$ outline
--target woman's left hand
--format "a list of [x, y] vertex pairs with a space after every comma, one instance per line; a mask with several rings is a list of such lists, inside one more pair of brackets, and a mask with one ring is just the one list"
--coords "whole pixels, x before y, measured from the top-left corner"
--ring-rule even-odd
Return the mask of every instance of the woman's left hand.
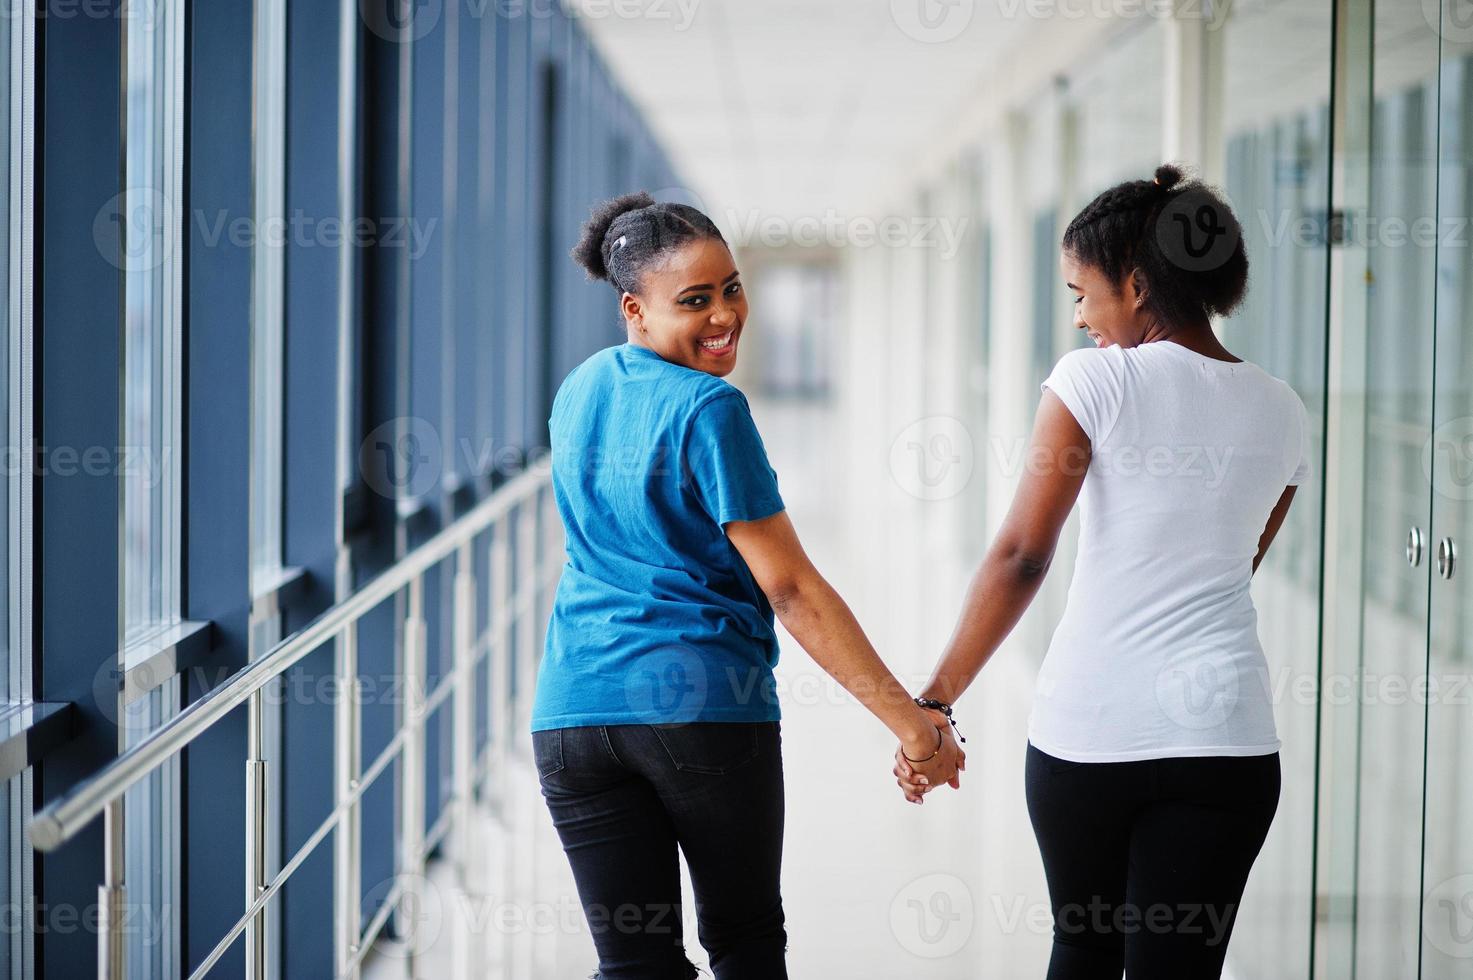
[[[895, 754], [895, 765], [892, 771], [897, 778], [897, 783], [908, 802], [919, 804], [923, 803], [923, 796], [940, 784], [933, 784], [923, 775], [905, 758], [903, 746], [897, 746]], [[942, 712], [932, 709], [927, 709], [927, 713], [942, 732], [944, 737], [950, 739], [953, 731], [949, 720]], [[957, 750], [957, 774], [946, 780], [946, 784], [955, 789], [959, 789], [961, 771], [965, 769], [965, 752], [958, 745]]]

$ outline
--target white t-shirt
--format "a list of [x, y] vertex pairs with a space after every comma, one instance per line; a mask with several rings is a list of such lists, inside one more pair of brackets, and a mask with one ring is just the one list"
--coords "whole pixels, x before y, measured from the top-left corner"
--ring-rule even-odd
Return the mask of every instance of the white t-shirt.
[[1041, 386], [1055, 391], [1091, 440], [1092, 456], [1082, 487], [1078, 556], [1064, 612], [1039, 672], [1029, 725], [1029, 740], [1046, 753], [1071, 761], [1102, 762], [1188, 756], [1270, 754], [1278, 749], [1267, 663], [1259, 641], [1249, 588], [1254, 555], [1272, 509], [1287, 485], [1300, 483], [1310, 474], [1308, 418], [1303, 402], [1290, 386], [1252, 363], [1218, 361], [1168, 340], [1128, 347], [1080, 348], [1064, 355]]

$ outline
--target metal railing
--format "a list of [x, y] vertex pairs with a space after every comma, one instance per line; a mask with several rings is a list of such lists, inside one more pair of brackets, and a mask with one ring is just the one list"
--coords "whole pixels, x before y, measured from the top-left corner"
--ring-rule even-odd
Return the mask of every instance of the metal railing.
[[[124, 794], [240, 706], [247, 708], [245, 880], [247, 888], [243, 913], [188, 978], [203, 978], [244, 933], [247, 977], [266, 978], [265, 907], [330, 833], [334, 838], [334, 963], [337, 977], [357, 980], [367, 953], [392, 914], [424, 879], [426, 855], [443, 840], [461, 883], [471, 874], [473, 809], [495, 775], [505, 772], [513, 753], [527, 754], [531, 687], [541, 637], [563, 555], [548, 473], [532, 470], [519, 475], [368, 584], [247, 665], [35, 815], [28, 828], [34, 847], [47, 852], [67, 842], [99, 814], [104, 818], [104, 864], [99, 896], [98, 948], [99, 978], [125, 980]], [[274, 874], [265, 863], [266, 815], [271, 812], [272, 782], [261, 734], [265, 687], [317, 649], [335, 642], [334, 759], [334, 809]], [[361, 689], [357, 653], [358, 620], [406, 589], [402, 666], [403, 703], [392, 739], [365, 767], [361, 755]], [[399, 764], [398, 821], [401, 829], [394, 883], [368, 924], [362, 923], [360, 818], [363, 795], [397, 760]], [[450, 665], [433, 690], [426, 690], [425, 574], [454, 555]], [[448, 701], [451, 705], [451, 795], [434, 827], [425, 828], [426, 763], [425, 720]], [[475, 637], [477, 594], [475, 551], [489, 547], [488, 628]], [[486, 737], [477, 745], [476, 678], [481, 663], [486, 660]]]

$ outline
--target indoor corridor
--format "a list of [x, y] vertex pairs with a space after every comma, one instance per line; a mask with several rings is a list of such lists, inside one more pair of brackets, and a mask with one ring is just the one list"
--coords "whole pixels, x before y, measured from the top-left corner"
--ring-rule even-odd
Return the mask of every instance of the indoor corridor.
[[[1248, 588], [1268, 672], [1262, 693], [1198, 660], [1159, 669], [1149, 706], [1182, 728], [1212, 729], [1248, 695], [1266, 694], [1281, 747], [1282, 793], [1226, 951], [1229, 980], [1473, 980], [1473, 426], [1473, 0], [12, 0], [0, 22], [0, 282], [0, 424], [7, 432], [0, 505], [0, 980], [580, 980], [598, 968], [590, 931], [539, 785], [532, 710], [558, 587], [572, 567], [552, 473], [554, 400], [574, 369], [627, 339], [653, 258], [616, 282], [615, 249], [654, 247], [672, 213], [724, 262], [750, 305], [727, 382], [744, 394], [802, 543], [908, 692], [919, 693], [1024, 477], [1044, 378], [1091, 341], [1060, 262], [1065, 231], [1096, 195], [1130, 180], [1138, 198], [1171, 161], [1229, 202], [1249, 265], [1247, 298], [1209, 326], [1226, 350], [1288, 384], [1306, 409], [1298, 441], [1309, 472]], [[785, 823], [782, 878], [790, 975], [800, 980], [1025, 979], [1043, 976], [1053, 939], [1049, 897], [1023, 790], [1030, 711], [1054, 633], [1069, 606], [1082, 526], [1073, 508], [1031, 604], [954, 710], [968, 758], [961, 786], [907, 804], [893, 780], [893, 737], [779, 628]], [[596, 207], [637, 190], [655, 198], [647, 243], [638, 228], [569, 259]], [[1218, 270], [1188, 239], [1209, 215], [1160, 207], [1154, 235], [1183, 234], [1189, 273]], [[686, 874], [684, 947], [705, 968]], [[691, 356], [722, 349], [703, 333]]]

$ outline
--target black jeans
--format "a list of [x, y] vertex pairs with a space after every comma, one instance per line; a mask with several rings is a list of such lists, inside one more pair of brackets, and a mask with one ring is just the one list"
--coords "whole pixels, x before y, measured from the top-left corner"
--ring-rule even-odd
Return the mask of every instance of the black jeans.
[[1211, 980], [1221, 975], [1228, 941], [1247, 878], [1276, 812], [1281, 780], [1279, 756], [1173, 758], [1111, 763], [1075, 763], [1053, 757], [1029, 744], [1025, 765], [1027, 804], [1044, 863], [1054, 922], [1054, 939], [1047, 980], [1119, 980], [1123, 970], [1128, 980]]
[[678, 850], [684, 852], [694, 888], [699, 938], [718, 980], [784, 980], [786, 937], [780, 893], [780, 872], [784, 809], [779, 723], [702, 723], [664, 726], [632, 725], [580, 727], [534, 732], [533, 745], [542, 791], [570, 862], [600, 961], [599, 980], [688, 980], [698, 974], [684, 953]]

